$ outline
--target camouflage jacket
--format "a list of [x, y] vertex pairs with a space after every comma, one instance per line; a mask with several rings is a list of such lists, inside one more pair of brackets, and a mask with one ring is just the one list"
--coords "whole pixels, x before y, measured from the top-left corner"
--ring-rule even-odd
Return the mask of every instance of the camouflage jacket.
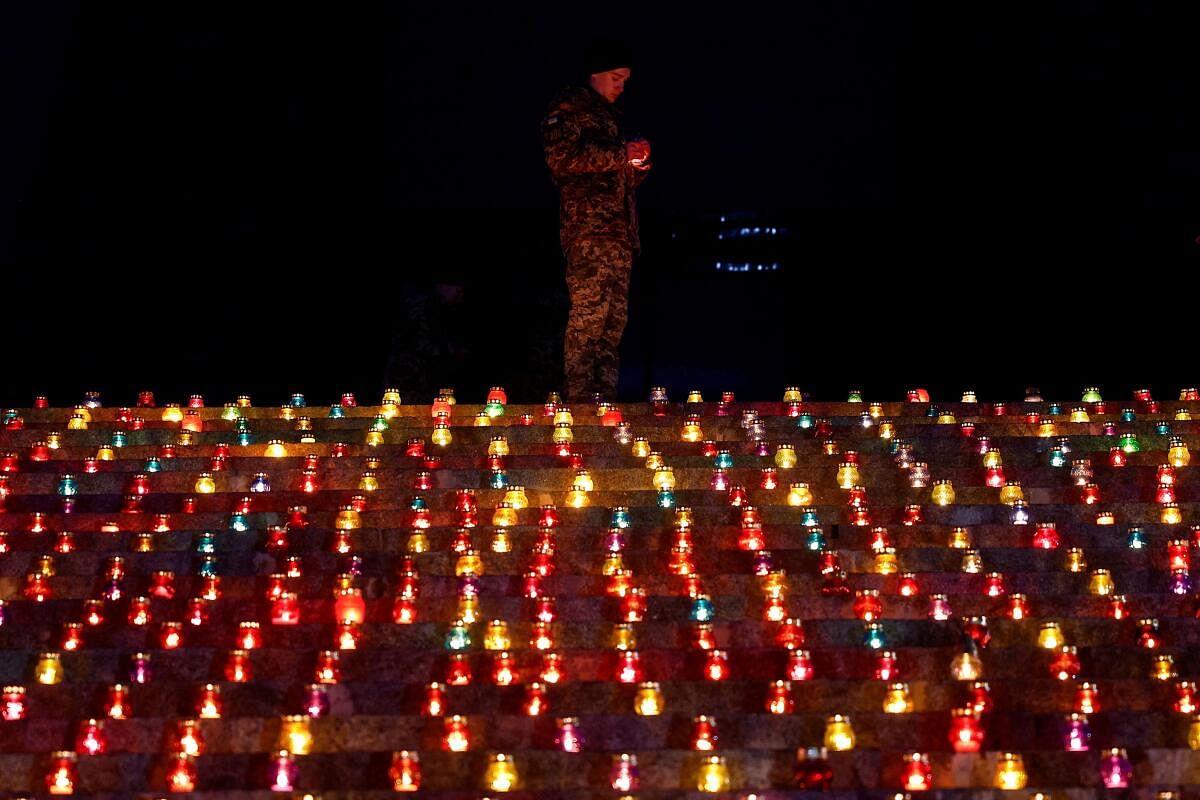
[[627, 165], [620, 110], [590, 87], [565, 87], [557, 93], [542, 121], [542, 131], [546, 162], [560, 191], [560, 242], [565, 252], [571, 241], [582, 238], [609, 238], [627, 241], [634, 251], [641, 251], [634, 191], [648, 172]]

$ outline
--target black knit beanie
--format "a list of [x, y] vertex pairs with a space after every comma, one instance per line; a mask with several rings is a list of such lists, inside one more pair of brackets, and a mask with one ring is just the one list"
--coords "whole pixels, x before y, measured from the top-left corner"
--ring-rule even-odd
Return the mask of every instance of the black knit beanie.
[[614, 40], [599, 40], [591, 44], [585, 54], [582, 75], [586, 78], [593, 74], [620, 68], [632, 68], [632, 60], [630, 50], [624, 43]]

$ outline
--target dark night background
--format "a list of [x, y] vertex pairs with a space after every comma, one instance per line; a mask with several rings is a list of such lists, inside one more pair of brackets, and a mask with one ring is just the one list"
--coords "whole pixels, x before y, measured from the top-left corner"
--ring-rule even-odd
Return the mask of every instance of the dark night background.
[[[411, 339], [406, 298], [436, 283], [462, 286], [461, 302], [430, 303], [431, 335], [443, 352], [427, 366], [428, 379], [478, 403], [489, 384], [506, 385], [514, 402], [537, 402], [559, 385], [566, 293], [557, 241], [557, 197], [542, 159], [538, 122], [554, 89], [570, 81], [578, 54], [594, 34], [623, 34], [638, 56], [624, 98], [627, 126], [653, 142], [655, 168], [640, 192], [644, 252], [636, 266], [623, 355], [622, 400], [643, 399], [650, 384], [775, 399], [791, 383], [833, 400], [854, 384], [876, 400], [922, 384], [949, 400], [971, 386], [985, 399], [1015, 398], [1028, 383], [1064, 399], [1095, 382], [1122, 399], [1133, 384], [1150, 384], [1162, 398], [1196, 382], [1191, 294], [1200, 246], [1200, 160], [1193, 46], [1197, 17], [1182, 4], [1065, 2], [1019, 4], [841, 3], [729, 3], [706, 11], [692, 5], [362, 4], [305, 8], [242, 3], [198, 6], [53, 3], [9, 4], [0, 15], [5, 87], [0, 165], [0, 249], [4, 294], [0, 403], [26, 405], [37, 392], [64, 406], [95, 387], [113, 404], [129, 403], [143, 387], [173, 401], [201, 391], [215, 404], [249, 392], [259, 404], [278, 404], [294, 390], [321, 404], [350, 389], [374, 403], [385, 383], [389, 349]], [[777, 237], [716, 241], [722, 214], [730, 225], [779, 227]], [[718, 273], [715, 261], [779, 264], [771, 273]]]

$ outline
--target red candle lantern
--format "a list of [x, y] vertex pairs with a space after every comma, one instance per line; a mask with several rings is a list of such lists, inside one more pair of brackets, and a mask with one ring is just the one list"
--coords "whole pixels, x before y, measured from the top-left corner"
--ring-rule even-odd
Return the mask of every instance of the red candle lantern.
[[1014, 621], [1019, 621], [1025, 619], [1029, 614], [1026, 595], [1020, 593], [1010, 594], [1007, 616]]
[[417, 618], [417, 613], [415, 600], [401, 596], [396, 598], [393, 604], [392, 618], [395, 623], [400, 624], [411, 624], [415, 622]]
[[284, 551], [289, 547], [288, 528], [282, 525], [272, 525], [267, 528], [265, 547], [269, 550], [274, 551]]
[[182, 752], [173, 756], [166, 772], [167, 789], [172, 792], [194, 792], [197, 776], [193, 757]]
[[182, 645], [183, 641], [183, 626], [181, 622], [170, 621], [163, 623], [160, 632], [160, 646], [166, 650], [176, 649]]
[[238, 649], [230, 652], [225, 665], [224, 674], [227, 680], [234, 683], [244, 683], [253, 679], [252, 663], [247, 651]]
[[993, 704], [990, 693], [990, 686], [985, 682], [977, 681], [972, 683], [969, 692], [969, 706], [977, 715], [981, 715], [992, 710]]
[[916, 752], [904, 755], [904, 769], [902, 774], [905, 791], [925, 791], [931, 789], [933, 785], [933, 777], [928, 755], [923, 753]]
[[26, 691], [24, 686], [5, 686], [0, 696], [0, 719], [7, 721], [18, 721], [24, 719], [26, 715], [26, 708], [25, 701]]
[[899, 674], [897, 654], [893, 651], [883, 650], [877, 654], [876, 665], [874, 671], [874, 679], [886, 682], [895, 681], [899, 679]]
[[1181, 681], [1176, 684], [1176, 700], [1174, 704], [1174, 710], [1180, 713], [1191, 715], [1197, 713], [1196, 688], [1196, 683], [1191, 681]]
[[442, 748], [448, 752], [467, 752], [470, 748], [470, 737], [467, 719], [459, 714], [445, 718]]
[[341, 672], [339, 662], [339, 655], [337, 651], [326, 650], [319, 652], [315, 669], [315, 682], [322, 684], [338, 684], [341, 679]]
[[197, 715], [203, 719], [218, 719], [222, 716], [223, 705], [220, 693], [220, 687], [214, 684], [207, 684], [200, 688], [197, 704]]
[[1167, 542], [1168, 564], [1169, 570], [1190, 570], [1190, 545], [1186, 539], [1176, 538]]
[[515, 660], [509, 651], [499, 651], [493, 655], [492, 675], [493, 683], [498, 686], [507, 686], [517, 682], [517, 677]]
[[804, 647], [806, 640], [805, 634], [800, 620], [793, 618], [785, 618], [781, 624], [776, 634], [776, 644], [789, 650], [794, 650]]
[[903, 597], [910, 597], [917, 596], [920, 592], [919, 585], [913, 573], [905, 573], [901, 575], [898, 585], [898, 594]]
[[256, 649], [262, 646], [262, 635], [260, 622], [252, 621], [244, 621], [239, 624], [239, 631], [237, 637], [237, 644], [240, 649], [245, 650], [251, 650]]
[[643, 681], [643, 675], [639, 656], [636, 650], [627, 650], [619, 653], [616, 674], [616, 680], [621, 683], [631, 684]]
[[1112, 595], [1109, 598], [1108, 608], [1110, 617], [1115, 620], [1119, 620], [1124, 619], [1127, 614], [1127, 598], [1123, 595]]
[[1138, 621], [1138, 625], [1139, 633], [1137, 642], [1139, 647], [1146, 649], [1156, 649], [1161, 645], [1161, 640], [1158, 631], [1159, 625], [1157, 619], [1146, 618]]
[[1110, 450], [1108, 461], [1111, 467], [1116, 468], [1121, 468], [1125, 466], [1127, 462], [1127, 457], [1121, 446], [1113, 446]]
[[204, 739], [200, 729], [198, 720], [183, 720], [178, 723], [176, 741], [179, 753], [195, 757], [204, 753]]
[[538, 716], [548, 709], [548, 703], [546, 697], [546, 690], [544, 685], [538, 682], [532, 682], [526, 688], [526, 694], [523, 706], [523, 712], [528, 716]]
[[427, 716], [436, 717], [442, 716], [446, 707], [446, 697], [444, 684], [435, 681], [430, 683], [427, 687], [423, 707], [423, 711]]
[[300, 623], [300, 611], [298, 598], [296, 594], [291, 592], [283, 592], [272, 602], [272, 625], [295, 625]]
[[1083, 486], [1081, 493], [1081, 503], [1088, 505], [1094, 505], [1099, 503], [1101, 498], [1099, 486], [1094, 483], [1088, 483]]
[[38, 573], [31, 573], [27, 575], [23, 592], [24, 597], [29, 600], [39, 603], [46, 602], [51, 596], [51, 591], [48, 577], [40, 572]]
[[45, 782], [49, 795], [73, 795], [78, 781], [76, 765], [76, 753], [68, 751], [56, 751], [51, 757], [49, 770], [45, 776]]
[[769, 685], [766, 708], [769, 713], [778, 715], [794, 713], [794, 700], [792, 696], [790, 682], [786, 680], [776, 680]]
[[111, 719], [126, 719], [132, 715], [132, 711], [128, 697], [128, 688], [122, 684], [115, 684], [108, 689], [104, 706], [104, 715]]
[[1005, 580], [1003, 574], [998, 572], [992, 572], [985, 575], [984, 592], [986, 596], [995, 598], [1004, 595], [1006, 592]]
[[83, 644], [82, 631], [83, 625], [80, 623], [65, 623], [63, 629], [62, 636], [60, 642], [60, 650], [71, 652], [79, 650]]
[[704, 674], [706, 679], [712, 681], [721, 681], [727, 679], [729, 675], [728, 654], [726, 651], [713, 649], [707, 653], [704, 669]]
[[1061, 540], [1056, 528], [1056, 524], [1052, 522], [1042, 522], [1037, 523], [1033, 538], [1033, 547], [1041, 549], [1056, 549], [1061, 545]]
[[705, 715], [701, 715], [693, 718], [692, 741], [692, 749], [698, 751], [711, 751], [716, 749], [718, 737], [716, 723], [712, 717]]
[[186, 615], [186, 622], [197, 627], [204, 625], [208, 619], [208, 601], [201, 597], [194, 597], [189, 600]]
[[129, 624], [137, 626], [144, 626], [149, 624], [151, 620], [151, 609], [149, 597], [136, 597], [131, 599], [127, 615], [127, 620]]
[[911, 526], [923, 523], [922, 507], [918, 504], [907, 504], [904, 509], [903, 524], [907, 526]]
[[1098, 686], [1091, 682], [1085, 681], [1080, 683], [1076, 690], [1075, 697], [1075, 709], [1076, 713], [1091, 715], [1101, 710]]
[[802, 649], [797, 649], [789, 652], [786, 673], [788, 679], [792, 681], [804, 681], [811, 680], [815, 673], [811, 656], [808, 650]]
[[1063, 645], [1049, 666], [1051, 675], [1059, 680], [1072, 680], [1076, 678], [1081, 667], [1075, 646]]
[[857, 591], [853, 607], [853, 612], [857, 618], [863, 621], [871, 622], [880, 618], [883, 612], [883, 605], [879, 595], [879, 591], [875, 589], [865, 589]]
[[566, 680], [566, 675], [564, 663], [560, 654], [552, 652], [543, 653], [542, 664], [539, 674], [539, 678], [541, 682], [552, 685], [556, 685]]
[[418, 757], [416, 752], [404, 750], [394, 753], [389, 773], [393, 790], [397, 792], [412, 792], [418, 790], [421, 784], [421, 774]]
[[76, 753], [80, 755], [99, 755], [105, 753], [107, 746], [107, 742], [103, 727], [103, 722], [95, 719], [89, 719], [80, 722], [79, 729], [75, 741]]
[[958, 753], [976, 753], [980, 751], [985, 734], [979, 717], [971, 707], [953, 709], [951, 713], [951, 720], [949, 732], [949, 740], [954, 751]]
[[472, 673], [469, 661], [463, 653], [454, 653], [449, 656], [447, 664], [446, 677], [445, 682], [451, 686], [456, 686], [469, 685], [472, 678]]

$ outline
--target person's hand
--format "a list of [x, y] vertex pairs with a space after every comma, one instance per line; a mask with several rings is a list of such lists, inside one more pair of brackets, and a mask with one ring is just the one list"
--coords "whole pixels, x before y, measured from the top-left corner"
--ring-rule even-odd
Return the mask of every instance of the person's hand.
[[649, 158], [650, 152], [649, 144], [644, 140], [638, 140], [625, 143], [627, 161], [634, 166], [638, 166]]

